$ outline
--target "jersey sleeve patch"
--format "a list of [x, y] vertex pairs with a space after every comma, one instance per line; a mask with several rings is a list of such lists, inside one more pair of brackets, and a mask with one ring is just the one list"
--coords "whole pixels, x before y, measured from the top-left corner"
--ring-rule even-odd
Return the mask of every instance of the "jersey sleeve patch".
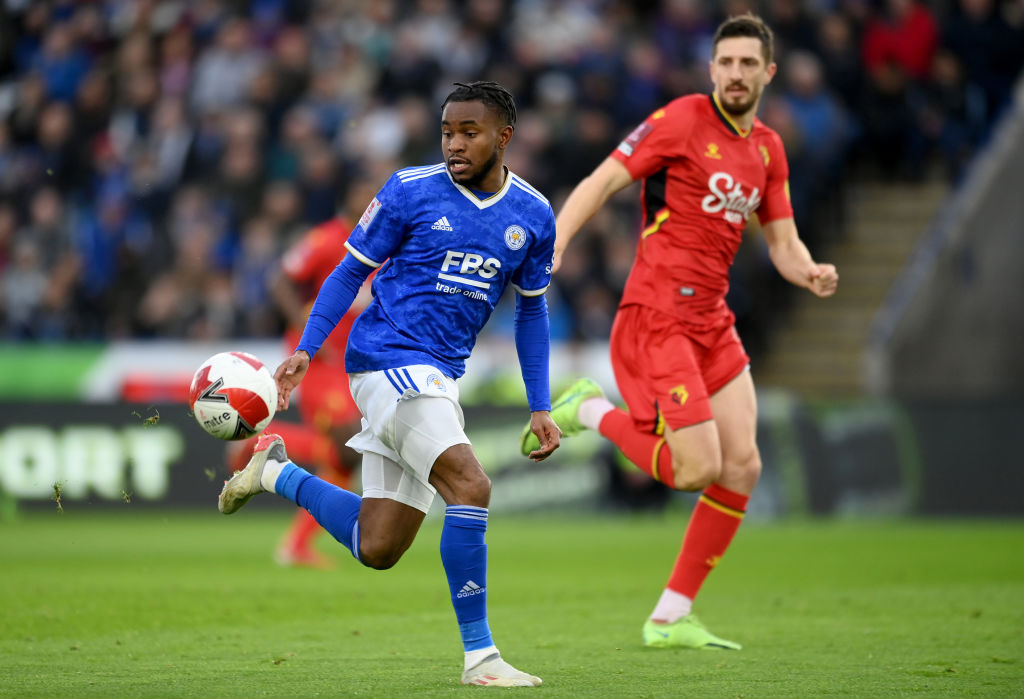
[[362, 215], [359, 222], [360, 226], [365, 230], [367, 230], [374, 219], [382, 208], [381, 202], [375, 197], [370, 203]]
[[637, 146], [645, 137], [651, 133], [653, 127], [648, 121], [644, 121], [631, 132], [619, 145], [617, 150], [627, 157], [631, 156]]

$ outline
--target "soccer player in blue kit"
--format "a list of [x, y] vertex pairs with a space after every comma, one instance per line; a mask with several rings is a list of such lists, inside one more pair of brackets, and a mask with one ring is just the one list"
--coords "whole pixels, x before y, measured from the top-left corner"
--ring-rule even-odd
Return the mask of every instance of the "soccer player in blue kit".
[[541, 685], [541, 679], [515, 669], [502, 658], [491, 636], [486, 611], [487, 550], [485, 541], [491, 485], [467, 439], [457, 383], [478, 335], [508, 285], [516, 290], [515, 340], [531, 414], [531, 428], [540, 440], [542, 459], [559, 447], [560, 432], [550, 417], [548, 316], [544, 293], [550, 282], [555, 229], [552, 207], [542, 195], [504, 166], [504, 152], [513, 135], [516, 113], [513, 96], [499, 84], [484, 81], [457, 85], [442, 105], [441, 133], [444, 164], [398, 170], [370, 203], [345, 245], [349, 252], [321, 287], [296, 351], [276, 369], [280, 411], [288, 408], [290, 392], [298, 385], [321, 344], [352, 303], [362, 282], [376, 268], [372, 300], [351, 329], [345, 359], [352, 395], [363, 416], [363, 430], [348, 443], [362, 454], [362, 497], [325, 482], [289, 461], [281, 437], [263, 434], [248, 465], [225, 484], [218, 503], [221, 513], [232, 514], [258, 492], [274, 492], [303, 507], [363, 564], [376, 569], [390, 569], [411, 545], [437, 492], [447, 504], [440, 543], [441, 557], [465, 651], [461, 683], [501, 687]]

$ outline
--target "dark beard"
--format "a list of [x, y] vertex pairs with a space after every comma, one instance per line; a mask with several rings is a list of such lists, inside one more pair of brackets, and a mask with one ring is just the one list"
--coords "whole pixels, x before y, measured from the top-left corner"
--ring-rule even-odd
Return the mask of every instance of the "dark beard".
[[756, 95], [750, 94], [750, 99], [738, 104], [732, 104], [725, 100], [720, 100], [722, 110], [731, 116], [741, 116], [749, 112], [757, 103], [760, 95]]
[[492, 155], [483, 166], [476, 174], [470, 175], [465, 180], [455, 180], [461, 185], [471, 189], [475, 189], [479, 191], [479, 186], [482, 182], [491, 172], [498, 163], [500, 155], [498, 149], [495, 149]]

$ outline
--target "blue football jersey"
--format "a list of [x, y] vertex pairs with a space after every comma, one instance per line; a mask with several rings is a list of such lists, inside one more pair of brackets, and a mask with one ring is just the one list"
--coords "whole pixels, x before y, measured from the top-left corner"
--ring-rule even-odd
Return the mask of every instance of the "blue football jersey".
[[357, 318], [347, 341], [346, 370], [350, 373], [429, 363], [459, 378], [477, 338], [508, 284], [522, 295], [542, 295], [550, 284], [555, 235], [554, 213], [548, 201], [525, 181], [508, 170], [502, 189], [484, 199], [452, 180], [444, 163], [431, 166], [403, 169], [393, 174], [368, 207], [346, 243], [349, 252], [366, 265], [379, 269], [372, 284], [373, 301]]

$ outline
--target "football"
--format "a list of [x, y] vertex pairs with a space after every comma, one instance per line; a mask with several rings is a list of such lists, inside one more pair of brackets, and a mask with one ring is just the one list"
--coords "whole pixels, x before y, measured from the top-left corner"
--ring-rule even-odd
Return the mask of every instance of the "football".
[[223, 352], [214, 355], [202, 363], [194, 375], [190, 386], [189, 399], [190, 408], [197, 422], [209, 434], [222, 440], [241, 440], [260, 433], [268, 426], [276, 411], [278, 392], [273, 376], [265, 365], [255, 356], [242, 352]]

